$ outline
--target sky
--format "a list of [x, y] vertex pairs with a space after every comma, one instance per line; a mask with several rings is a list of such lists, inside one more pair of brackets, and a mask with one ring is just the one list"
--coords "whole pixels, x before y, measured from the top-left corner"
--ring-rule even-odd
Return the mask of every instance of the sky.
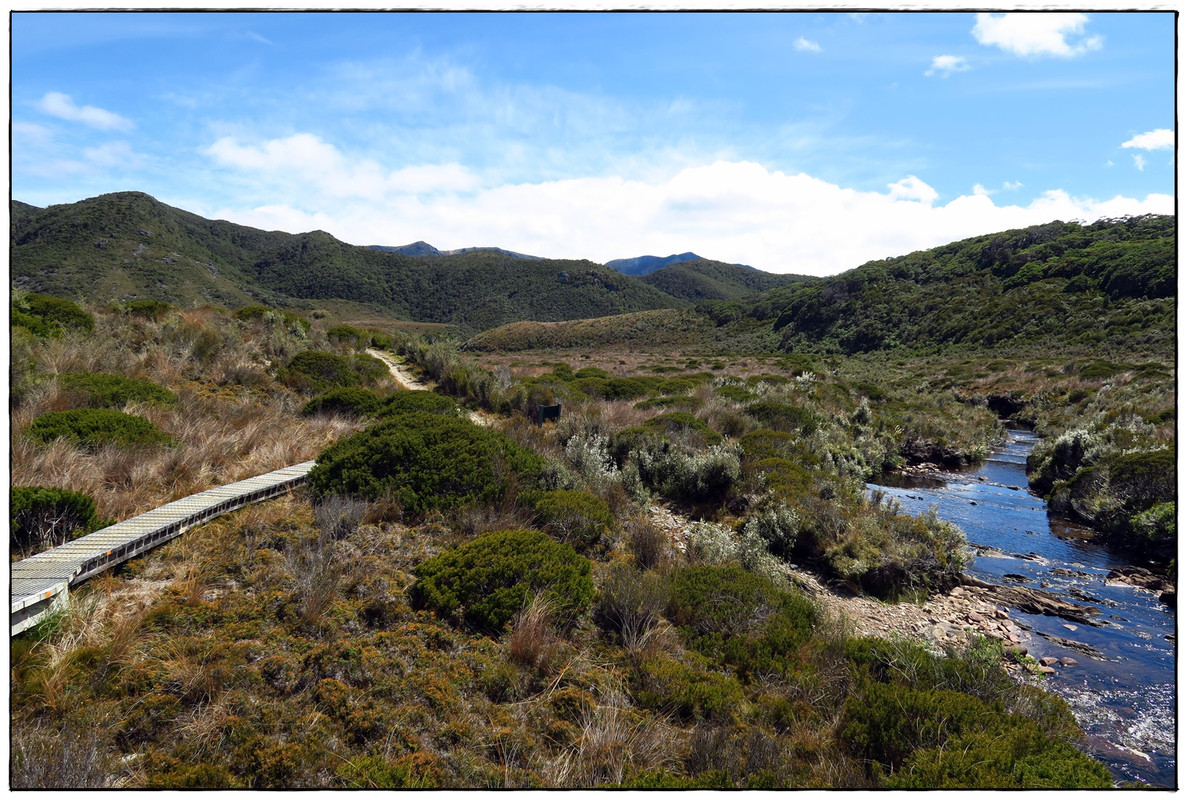
[[201, 216], [294, 233], [321, 229], [352, 245], [400, 245], [422, 240], [442, 249], [489, 245], [548, 258], [606, 260], [687, 252], [774, 272], [825, 275], [968, 237], [1048, 222], [1175, 212], [1175, 34], [1173, 12], [954, 13], [950, 12], [476, 13], [288, 12], [16, 12], [11, 15], [11, 189], [13, 199], [44, 207], [117, 191], [140, 191]]

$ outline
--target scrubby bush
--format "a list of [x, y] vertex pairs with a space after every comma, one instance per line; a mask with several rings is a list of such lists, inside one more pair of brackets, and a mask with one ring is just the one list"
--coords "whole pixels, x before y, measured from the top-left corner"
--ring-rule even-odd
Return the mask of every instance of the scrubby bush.
[[46, 413], [36, 418], [25, 432], [30, 438], [43, 443], [61, 439], [91, 450], [109, 442], [127, 447], [172, 444], [174, 439], [161, 431], [150, 421], [144, 418], [108, 409], [92, 409], [88, 408]]
[[428, 391], [415, 390], [411, 391], [401, 391], [391, 395], [382, 401], [378, 410], [379, 416], [394, 416], [399, 414], [415, 412], [422, 412], [440, 415], [455, 416], [459, 413], [456, 403], [450, 398]]
[[488, 503], [502, 498], [513, 485], [529, 484], [540, 471], [543, 463], [539, 457], [515, 444], [500, 433], [480, 427], [465, 419], [422, 412], [411, 412], [380, 423], [336, 443], [321, 454], [308, 479], [313, 495], [344, 494], [371, 500], [388, 499], [398, 503], [409, 516], [419, 517], [432, 510], [448, 510], [472, 503]]
[[75, 330], [85, 332], [93, 331], [94, 318], [77, 304], [68, 300], [41, 294], [31, 293], [14, 297], [11, 310], [11, 325], [24, 327], [41, 338], [57, 338], [67, 331]]
[[687, 411], [671, 411], [652, 418], [645, 423], [646, 428], [668, 435], [694, 433], [699, 435], [706, 444], [719, 444], [722, 440], [721, 435], [712, 430], [707, 423]]
[[811, 636], [818, 617], [815, 607], [801, 595], [779, 589], [767, 579], [737, 567], [696, 566], [676, 571], [671, 577], [667, 617], [682, 630], [692, 647], [702, 654], [731, 665], [743, 677], [784, 673], [789, 667], [788, 657]]
[[744, 408], [745, 412], [756, 419], [766, 427], [779, 431], [790, 432], [810, 436], [820, 426], [820, 420], [816, 415], [804, 407], [788, 403], [772, 401], [761, 401], [748, 404]]
[[487, 533], [468, 543], [427, 560], [412, 570], [417, 579], [411, 597], [417, 606], [431, 609], [442, 616], [484, 631], [500, 631], [538, 592], [543, 595], [561, 625], [571, 625], [588, 609], [594, 595], [590, 562], [576, 553], [569, 545], [557, 542], [539, 530], [512, 530]]
[[755, 536], [765, 542], [773, 554], [783, 557], [789, 557], [795, 546], [800, 524], [799, 516], [782, 501], [775, 501], [762, 504], [748, 514], [739, 531], [745, 536]]
[[627, 564], [617, 563], [608, 566], [602, 574], [595, 609], [595, 616], [599, 625], [628, 648], [633, 649], [643, 646], [660, 623], [661, 615], [668, 601], [668, 588], [666, 578], [655, 572], [639, 572]]
[[248, 322], [272, 324], [282, 324], [289, 332], [304, 338], [311, 331], [311, 323], [302, 317], [287, 311], [281, 311], [260, 305], [248, 305], [238, 309], [233, 313], [233, 317], [238, 320]]
[[704, 451], [685, 456], [675, 456], [667, 460], [660, 483], [664, 494], [674, 499], [695, 504], [713, 504], [722, 502], [741, 479], [740, 448], [736, 445], [715, 445]]
[[697, 720], [730, 721], [743, 698], [743, 689], [735, 677], [714, 671], [706, 660], [698, 658], [693, 654], [690, 658], [692, 665], [661, 655], [644, 660], [638, 669], [635, 688], [632, 693], [637, 703], [644, 708], [658, 709], [673, 715], [685, 724]]
[[56, 546], [110, 524], [98, 517], [93, 499], [85, 494], [64, 489], [41, 487], [13, 487], [10, 494], [10, 548], [13, 553], [32, 553]]
[[609, 506], [604, 500], [588, 492], [577, 490], [559, 489], [551, 491], [531, 491], [520, 493], [518, 501], [534, 515], [541, 529], [570, 544], [580, 552], [586, 552], [596, 547], [606, 532], [614, 527], [615, 521]]
[[370, 343], [370, 338], [365, 332], [346, 324], [340, 324], [329, 328], [326, 332], [327, 339], [331, 342], [356, 348]]
[[127, 315], [155, 321], [159, 321], [167, 314], [175, 309], [173, 305], [164, 301], [147, 299], [129, 301], [123, 304], [122, 309]]
[[343, 387], [331, 390], [311, 399], [302, 409], [302, 415], [309, 416], [317, 414], [339, 414], [356, 417], [362, 417], [375, 415], [383, 402], [376, 394], [368, 390], [354, 387]]
[[177, 396], [167, 389], [151, 381], [104, 373], [66, 373], [58, 376], [59, 385], [63, 392], [77, 399], [77, 404], [95, 408], [119, 409], [132, 402], [148, 402], [170, 404], [177, 403]]
[[281, 372], [281, 378], [291, 387], [298, 390], [324, 391], [330, 388], [372, 385], [389, 372], [380, 360], [365, 354], [357, 354], [352, 357], [342, 356], [324, 351], [308, 350], [296, 354]]

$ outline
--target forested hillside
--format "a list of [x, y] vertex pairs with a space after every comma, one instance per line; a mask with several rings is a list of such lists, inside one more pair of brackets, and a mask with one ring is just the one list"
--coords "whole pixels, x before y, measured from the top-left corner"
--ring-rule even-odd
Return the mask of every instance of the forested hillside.
[[780, 287], [815, 282], [819, 279], [798, 275], [775, 274], [741, 266], [699, 258], [672, 264], [644, 275], [642, 281], [673, 296], [696, 302], [707, 300], [726, 300], [746, 297]]
[[527, 260], [490, 249], [420, 258], [346, 244], [321, 231], [294, 235], [208, 220], [135, 192], [112, 194], [43, 209], [14, 202], [11, 223], [12, 282], [19, 288], [92, 303], [145, 299], [163, 300], [185, 306], [211, 303], [236, 307], [258, 301], [277, 306], [309, 306], [309, 301], [335, 298], [354, 301], [403, 319], [452, 324], [471, 332], [522, 319], [549, 321], [591, 317], [688, 305], [685, 299], [665, 293], [637, 279], [588, 261]]
[[1170, 353], [1174, 346], [1175, 218], [1150, 215], [1084, 225], [1059, 222], [969, 239], [901, 257], [875, 261], [823, 281], [774, 290], [755, 302], [708, 304], [702, 308], [720, 323], [770, 324], [782, 349], [858, 353], [904, 347], [918, 351], [934, 351], [948, 346], [1006, 348], [1023, 344], [1032, 349], [1104, 347], [1108, 351]]

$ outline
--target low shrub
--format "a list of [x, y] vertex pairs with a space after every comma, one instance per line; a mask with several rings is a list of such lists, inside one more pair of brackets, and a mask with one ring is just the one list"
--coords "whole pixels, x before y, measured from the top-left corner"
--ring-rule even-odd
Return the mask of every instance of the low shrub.
[[41, 338], [58, 338], [68, 331], [91, 332], [94, 327], [94, 318], [77, 304], [65, 299], [34, 293], [14, 297], [11, 309], [11, 325], [24, 327]]
[[604, 500], [588, 492], [576, 490], [560, 489], [551, 491], [527, 491], [520, 494], [517, 501], [535, 515], [536, 521], [541, 529], [570, 544], [580, 552], [586, 552], [596, 547], [606, 531], [614, 527], [615, 521], [609, 506]]
[[301, 391], [322, 391], [338, 387], [352, 387], [373, 385], [388, 373], [388, 369], [381, 361], [365, 354], [355, 354], [352, 358], [324, 351], [308, 350], [296, 354], [280, 374], [281, 379], [291, 388]]
[[330, 390], [309, 400], [300, 412], [305, 416], [320, 414], [338, 414], [355, 417], [374, 416], [382, 405], [381, 399], [372, 391], [355, 387], [343, 387]]
[[126, 301], [122, 307], [123, 312], [131, 316], [155, 321], [159, 321], [167, 314], [176, 309], [173, 305], [164, 301], [148, 299]]
[[279, 323], [295, 333], [299, 333], [302, 338], [311, 331], [311, 323], [302, 317], [290, 312], [277, 310], [261, 305], [249, 305], [237, 309], [232, 316], [239, 321], [274, 324]]
[[65, 373], [58, 376], [59, 387], [67, 394], [78, 399], [78, 404], [93, 408], [119, 409], [132, 402], [145, 402], [172, 404], [177, 402], [177, 396], [167, 389], [151, 381], [104, 373]]
[[92, 409], [88, 408], [46, 413], [36, 418], [26, 430], [26, 434], [35, 441], [46, 443], [61, 439], [87, 449], [93, 449], [105, 444], [112, 443], [127, 447], [137, 446], [172, 445], [176, 440], [161, 431], [150, 421], [144, 418], [109, 409]]
[[744, 406], [745, 412], [767, 427], [779, 431], [798, 433], [808, 437], [815, 432], [822, 422], [816, 414], [800, 406], [774, 401], [758, 401]]
[[498, 632], [539, 592], [552, 610], [559, 625], [570, 627], [589, 607], [594, 595], [590, 562], [576, 553], [569, 545], [557, 542], [538, 530], [508, 530], [484, 534], [470, 542], [427, 560], [412, 570], [417, 579], [412, 591], [412, 601], [419, 607], [430, 609], [456, 623], [463, 622], [477, 630]]
[[533, 481], [544, 465], [541, 459], [494, 430], [484, 429], [465, 419], [412, 411], [345, 438], [321, 453], [308, 477], [312, 495], [341, 494], [372, 500], [387, 499], [398, 502], [406, 513], [416, 518], [434, 510], [449, 510], [473, 503], [488, 503], [502, 498], [511, 488]]
[[428, 391], [415, 390], [397, 392], [382, 400], [377, 411], [380, 416], [394, 416], [400, 414], [414, 412], [422, 412], [450, 416], [455, 416], [459, 413], [456, 403], [450, 398]]
[[743, 678], [771, 674], [785, 673], [796, 650], [809, 639], [818, 620], [818, 611], [805, 597], [781, 590], [767, 579], [738, 567], [697, 566], [676, 571], [671, 577], [667, 617], [684, 632], [691, 646], [702, 654], [733, 666]]
[[643, 645], [658, 626], [664, 609], [668, 601], [668, 589], [666, 579], [654, 572], [639, 572], [627, 564], [617, 563], [607, 567], [601, 578], [595, 609], [595, 617], [599, 625], [629, 649], [634, 649]]
[[64, 489], [41, 487], [13, 487], [10, 494], [10, 548], [13, 553], [31, 553], [54, 547], [112, 523], [98, 518], [93, 499], [85, 494]]
[[705, 660], [693, 656], [691, 660], [700, 662], [698, 666], [692, 666], [666, 656], [657, 656], [643, 661], [638, 670], [633, 695], [639, 706], [672, 714], [684, 724], [699, 720], [729, 721], [743, 698], [742, 688], [737, 679], [732, 676], [713, 671]]
[[690, 432], [697, 434], [709, 445], [721, 443], [722, 439], [721, 435], [712, 430], [707, 423], [686, 411], [671, 411], [657, 416], [650, 419], [644, 424], [646, 428], [668, 435], [683, 434]]

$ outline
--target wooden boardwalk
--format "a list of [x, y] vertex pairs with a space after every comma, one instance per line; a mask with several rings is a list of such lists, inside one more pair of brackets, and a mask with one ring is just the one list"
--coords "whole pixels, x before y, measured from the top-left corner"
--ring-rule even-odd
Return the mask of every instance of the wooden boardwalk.
[[180, 535], [190, 528], [252, 503], [278, 496], [303, 483], [315, 462], [308, 461], [262, 475], [195, 494], [11, 564], [11, 636], [15, 635], [31, 627], [68, 604], [69, 589], [97, 573], [130, 559]]

